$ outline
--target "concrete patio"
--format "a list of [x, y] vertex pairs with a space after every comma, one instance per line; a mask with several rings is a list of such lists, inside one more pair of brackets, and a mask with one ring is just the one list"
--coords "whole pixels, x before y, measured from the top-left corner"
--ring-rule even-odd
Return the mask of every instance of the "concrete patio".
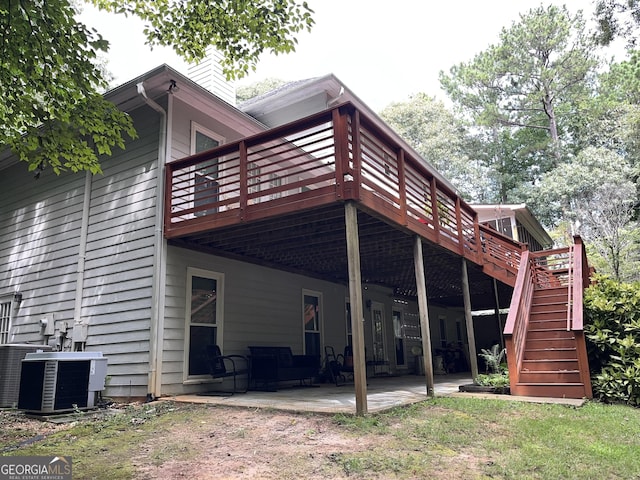
[[[320, 384], [304, 387], [297, 386], [280, 388], [276, 392], [253, 391], [231, 395], [217, 394], [183, 395], [169, 398], [178, 402], [197, 403], [256, 408], [266, 408], [289, 411], [327, 413], [356, 413], [355, 396], [353, 382], [340, 386], [333, 384]], [[368, 378], [367, 397], [368, 411], [372, 413], [384, 411], [395, 407], [419, 402], [427, 399], [425, 378], [421, 376], [409, 375], [394, 377], [376, 377]], [[459, 385], [472, 383], [471, 374], [469, 372], [462, 374], [435, 376], [435, 396], [446, 396], [458, 392]]]

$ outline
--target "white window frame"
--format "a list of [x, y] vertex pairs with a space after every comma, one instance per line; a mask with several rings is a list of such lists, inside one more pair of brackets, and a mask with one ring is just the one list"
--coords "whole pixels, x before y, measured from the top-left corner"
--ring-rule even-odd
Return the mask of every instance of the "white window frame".
[[[304, 289], [303, 288], [301, 297], [302, 311], [301, 319], [302, 323], [302, 338], [303, 354], [308, 354], [306, 347], [306, 333], [319, 333], [319, 354], [322, 358], [322, 354], [324, 346], [324, 317], [323, 313], [324, 309], [323, 304], [323, 296], [322, 292]], [[305, 296], [312, 296], [318, 298], [318, 307], [319, 311], [318, 326], [318, 330], [306, 330], [304, 304], [305, 306]]]
[[[225, 137], [209, 129], [194, 121], [191, 121], [190, 136], [190, 154], [193, 155], [200, 152], [196, 150], [196, 142], [197, 134], [199, 133], [217, 142], [219, 146], [225, 143]], [[222, 199], [222, 193], [219, 189], [217, 167], [215, 176], [203, 173], [198, 173], [194, 167], [195, 182], [194, 201], [194, 205], [196, 205], [198, 201], [198, 184], [204, 184], [204, 190], [217, 189], [217, 194], [218, 200]], [[217, 207], [209, 212], [203, 212], [195, 216], [203, 215], [206, 213], [215, 213], [218, 209]], [[202, 179], [198, 183], [198, 175]]]
[[[190, 330], [192, 325], [216, 328], [216, 341], [221, 350], [223, 350], [224, 298], [224, 273], [217, 272], [191, 267], [187, 267], [187, 282], [185, 296], [185, 320], [184, 343], [183, 372], [183, 383], [187, 384], [202, 383], [219, 383], [223, 379], [213, 379], [209, 374], [195, 375], [189, 375]], [[191, 307], [192, 283], [193, 277], [199, 277], [214, 280], [216, 281], [216, 324], [191, 323]]]
[[13, 295], [0, 296], [0, 344], [6, 344], [10, 343], [10, 338], [12, 323], [13, 325], [15, 304]]
[[200, 152], [196, 152], [196, 134], [200, 133], [218, 142], [219, 146], [225, 143], [226, 139], [225, 137], [209, 129], [194, 121], [191, 121], [190, 144], [190, 154], [193, 155]]

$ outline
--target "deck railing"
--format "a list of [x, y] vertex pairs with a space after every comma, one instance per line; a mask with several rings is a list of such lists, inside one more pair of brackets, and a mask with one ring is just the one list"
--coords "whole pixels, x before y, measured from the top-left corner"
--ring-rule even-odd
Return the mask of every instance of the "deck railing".
[[379, 122], [363, 114], [349, 102], [300, 120], [190, 157], [168, 163], [166, 171], [165, 234], [166, 238], [176, 238], [237, 223], [280, 215], [346, 200], [352, 200], [386, 218], [481, 265], [492, 264], [515, 275], [518, 269], [522, 245], [492, 230], [479, 225], [476, 212], [447, 185], [443, 182], [432, 167], [381, 126]]
[[524, 355], [527, 332], [535, 281], [534, 270], [530, 256], [531, 252], [527, 251], [523, 251], [522, 258], [521, 267], [518, 273], [512, 297], [511, 304], [504, 329], [505, 345], [508, 357], [509, 373], [510, 378], [514, 379], [518, 378]]

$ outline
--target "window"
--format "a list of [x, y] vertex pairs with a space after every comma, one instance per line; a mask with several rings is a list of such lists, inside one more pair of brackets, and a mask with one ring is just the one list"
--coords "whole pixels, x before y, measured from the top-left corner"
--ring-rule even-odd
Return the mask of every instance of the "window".
[[0, 344], [5, 344], [9, 343], [9, 335], [11, 326], [12, 314], [12, 301], [9, 299], [4, 299], [0, 298]]
[[305, 355], [321, 356], [321, 306], [322, 294], [317, 292], [303, 291], [303, 318]]
[[208, 370], [206, 349], [210, 345], [219, 345], [222, 349], [223, 297], [224, 274], [192, 268], [188, 268], [187, 291], [185, 346], [185, 380], [201, 377], [208, 378]]
[[191, 147], [190, 152], [192, 155], [198, 153], [214, 148], [224, 143], [225, 138], [195, 122], [191, 122]]
[[[211, 204], [215, 204], [220, 201], [219, 194], [219, 188], [218, 177], [219, 173], [218, 158], [214, 158], [208, 164], [200, 165], [194, 173], [194, 207], [197, 209], [194, 215], [199, 216], [217, 212], [219, 208], [204, 209], [198, 208]], [[225, 142], [224, 138], [192, 121], [191, 130], [191, 154], [199, 153], [216, 147]]]
[[442, 316], [439, 316], [440, 341], [441, 346], [442, 348], [446, 348], [448, 343], [447, 338], [446, 321], [446, 317]]
[[[272, 172], [269, 176], [269, 188], [271, 189], [280, 187], [282, 184], [282, 178], [278, 177], [278, 175]], [[281, 198], [282, 194], [281, 192], [275, 192], [271, 194], [270, 194], [269, 198], [270, 200], [274, 200], [280, 198]]]
[[405, 344], [404, 335], [403, 314], [401, 310], [393, 308], [392, 312], [393, 326], [395, 342], [396, 366], [405, 366]]

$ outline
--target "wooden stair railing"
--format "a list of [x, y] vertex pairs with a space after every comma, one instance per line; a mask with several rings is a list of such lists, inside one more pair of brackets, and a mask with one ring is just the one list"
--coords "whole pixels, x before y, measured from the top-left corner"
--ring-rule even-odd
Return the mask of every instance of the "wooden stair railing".
[[589, 282], [586, 257], [581, 239], [576, 236], [573, 247], [539, 252], [523, 252], [509, 313], [504, 332], [512, 394], [543, 397], [591, 398], [592, 396], [582, 317], [582, 292]]

